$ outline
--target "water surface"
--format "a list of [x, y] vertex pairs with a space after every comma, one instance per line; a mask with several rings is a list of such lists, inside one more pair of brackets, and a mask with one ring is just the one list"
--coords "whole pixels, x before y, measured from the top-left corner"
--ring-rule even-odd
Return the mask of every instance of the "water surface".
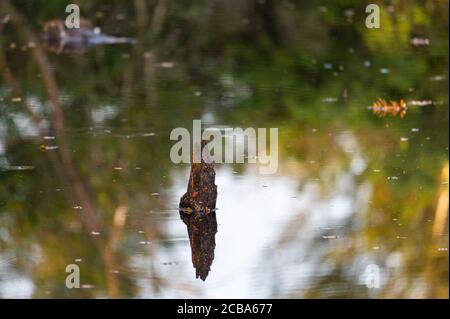
[[[410, 2], [393, 7], [382, 7], [381, 30], [364, 28], [364, 8], [356, 1], [347, 1], [347, 6], [311, 1], [305, 3], [260, 1], [244, 5], [239, 1], [200, 2], [186, 6], [158, 1], [95, 1], [81, 5], [82, 14], [107, 34], [135, 38], [138, 43], [90, 47], [85, 52], [56, 53], [45, 48], [40, 36], [45, 21], [64, 18], [64, 5], [57, 1], [14, 1], [14, 6], [0, 7], [0, 218], [0, 297], [39, 298], [72, 297], [125, 298], [225, 298], [448, 298], [448, 16], [447, 1], [426, 1], [425, 5]], [[178, 211], [179, 198], [186, 192], [190, 166], [170, 162], [170, 131], [176, 127], [191, 128], [193, 119], [201, 119], [205, 127], [277, 127], [279, 131], [279, 169], [275, 175], [260, 175], [256, 164], [216, 165], [217, 223], [215, 258], [205, 282], [195, 278], [188, 235]], [[376, 114], [369, 107], [379, 98], [408, 103], [406, 115]], [[81, 289], [66, 289], [67, 264], [80, 265]], [[367, 270], [375, 264], [380, 273], [379, 288], [367, 288]], [[412, 37], [430, 38], [429, 46], [411, 46]], [[431, 105], [420, 105], [422, 101], [432, 101]]]

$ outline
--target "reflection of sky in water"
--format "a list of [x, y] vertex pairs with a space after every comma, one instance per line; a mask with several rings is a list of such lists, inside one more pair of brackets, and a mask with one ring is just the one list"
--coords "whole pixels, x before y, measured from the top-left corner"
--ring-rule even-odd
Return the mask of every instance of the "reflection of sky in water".
[[[346, 238], [347, 224], [352, 223], [354, 227], [360, 227], [361, 215], [365, 212], [371, 193], [370, 184], [356, 184], [355, 177], [362, 172], [366, 164], [357, 152], [348, 153], [351, 164], [349, 172], [343, 172], [337, 177], [328, 194], [322, 194], [319, 182], [314, 180], [300, 180], [293, 175], [280, 175], [266, 176], [257, 174], [254, 165], [247, 166], [245, 175], [235, 175], [227, 165], [217, 169], [216, 184], [218, 185], [217, 218], [219, 226], [216, 241], [215, 259], [206, 283], [195, 279], [186, 227], [179, 219], [169, 219], [164, 230], [169, 239], [185, 239], [172, 242], [170, 248], [160, 243], [154, 243], [153, 252], [153, 264], [159, 267], [158, 275], [178, 289], [164, 289], [157, 296], [166, 297], [219, 297], [232, 298], [277, 296], [277, 289], [283, 289], [283, 295], [288, 295], [291, 290], [306, 289], [311, 284], [310, 279], [324, 274], [331, 270], [331, 265], [322, 262], [322, 258], [336, 245], [344, 245], [351, 239]], [[175, 208], [178, 204], [178, 198], [185, 192], [187, 172], [174, 175], [174, 187], [170, 190], [172, 200], [169, 204]], [[148, 272], [151, 262], [145, 254], [134, 259], [130, 266], [138, 272]], [[361, 259], [349, 271], [350, 275], [355, 276], [355, 283], [370, 261], [360, 255]], [[155, 295], [148, 289], [152, 286], [140, 277], [137, 277], [141, 297], [151, 297]], [[346, 133], [343, 144], [351, 138], [351, 133]], [[318, 240], [320, 245], [313, 245]]]
[[[12, 255], [8, 253], [0, 253], [0, 298], [31, 298], [34, 292], [35, 286], [32, 280], [26, 276], [17, 272], [15, 268], [16, 258]], [[0, 238], [6, 239], [10, 236], [5, 229], [1, 228]]]
[[118, 113], [117, 106], [110, 105], [106, 105], [104, 106], [100, 106], [91, 110], [91, 115], [93, 123], [98, 124], [103, 124], [106, 120], [114, 118], [117, 114]]
[[[225, 168], [217, 171], [216, 182], [219, 194], [217, 204], [218, 233], [216, 235], [216, 244], [215, 257], [210, 274], [205, 283], [195, 279], [186, 227], [179, 219], [168, 221], [166, 231], [169, 238], [185, 238], [185, 241], [173, 242], [174, 246], [167, 250], [161, 246], [156, 251], [156, 264], [174, 261], [178, 263], [160, 268], [160, 275], [172, 281], [175, 277], [179, 283], [187, 283], [202, 297], [242, 297], [253, 295], [254, 288], [251, 284], [254, 269], [258, 266], [262, 252], [270, 247], [277, 237], [279, 228], [295, 214], [295, 198], [297, 181], [286, 177], [265, 177], [255, 174], [240, 176], [233, 175], [229, 169]], [[172, 191], [174, 199], [178, 198], [186, 191], [186, 173], [175, 177], [175, 185]], [[173, 297], [173, 290], [169, 290], [167, 295], [163, 292], [163, 297]], [[178, 297], [190, 297], [180, 289]], [[178, 205], [175, 199], [173, 205]]]

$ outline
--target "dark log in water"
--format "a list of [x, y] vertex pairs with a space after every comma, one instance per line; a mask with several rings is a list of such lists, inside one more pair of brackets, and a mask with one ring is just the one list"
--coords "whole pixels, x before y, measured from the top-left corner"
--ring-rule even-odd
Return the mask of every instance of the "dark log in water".
[[[215, 173], [213, 163], [205, 163], [205, 158], [202, 157], [201, 163], [192, 163], [187, 192], [181, 198], [179, 208], [181, 218], [187, 227], [191, 248], [193, 265], [196, 270], [196, 278], [200, 278], [204, 281], [208, 275], [212, 263], [214, 258], [215, 242], [215, 235], [217, 231], [216, 210], [217, 187], [215, 184]], [[205, 147], [206, 142], [202, 141], [202, 151]]]
[[90, 47], [95, 45], [110, 44], [135, 43], [134, 39], [110, 36], [102, 33], [99, 28], [93, 26], [91, 22], [84, 19], [80, 19], [80, 27], [71, 29], [66, 27], [64, 21], [60, 20], [52, 20], [45, 23], [43, 35], [42, 35], [46, 48], [50, 51], [57, 53], [83, 53]]

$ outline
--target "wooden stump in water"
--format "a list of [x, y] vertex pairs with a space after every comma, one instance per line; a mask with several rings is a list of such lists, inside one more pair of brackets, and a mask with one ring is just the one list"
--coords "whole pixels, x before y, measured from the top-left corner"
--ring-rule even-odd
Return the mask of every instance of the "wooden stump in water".
[[[215, 172], [213, 164], [208, 162], [209, 157], [201, 157], [201, 163], [192, 163], [187, 192], [181, 198], [179, 208], [181, 218], [187, 227], [191, 248], [193, 265], [196, 270], [196, 277], [205, 280], [208, 275], [212, 263], [214, 258], [215, 242], [215, 235], [217, 231], [216, 211], [217, 187], [215, 184]], [[203, 141], [201, 147], [204, 151], [207, 142]]]

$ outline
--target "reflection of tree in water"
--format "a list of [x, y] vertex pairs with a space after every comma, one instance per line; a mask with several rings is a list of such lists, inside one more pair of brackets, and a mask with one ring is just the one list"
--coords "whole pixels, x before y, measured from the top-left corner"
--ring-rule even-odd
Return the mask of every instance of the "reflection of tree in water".
[[[12, 16], [13, 22], [21, 27], [24, 39], [35, 44], [34, 53], [33, 57], [43, 75], [44, 83], [48, 93], [53, 116], [51, 126], [58, 144], [56, 152], [46, 152], [50, 159], [56, 172], [64, 186], [71, 191], [65, 193], [69, 198], [72, 203], [79, 203], [83, 209], [83, 213], [81, 218], [85, 231], [89, 234], [102, 234], [108, 237], [102, 222], [95, 212], [94, 204], [71, 158], [65, 134], [65, 130], [63, 110], [60, 101], [59, 87], [58, 86], [46, 55], [30, 28], [27, 25], [23, 17], [10, 6], [7, 6], [8, 11]], [[108, 289], [112, 297], [119, 297], [119, 289], [116, 276], [112, 276], [112, 271], [116, 268], [114, 255], [110, 243], [91, 236], [94, 245], [98, 248], [106, 269], [106, 274], [108, 285]], [[114, 227], [112, 227], [111, 242], [117, 241], [117, 228], [123, 227], [123, 222], [116, 222]], [[31, 108], [27, 105], [27, 110], [37, 127], [39, 127], [39, 115], [35, 114]], [[123, 220], [124, 216], [123, 211], [119, 209], [115, 212], [122, 212], [120, 216], [116, 216], [115, 220]], [[40, 142], [44, 142], [44, 136], [45, 132], [41, 130], [39, 134]], [[15, 90], [20, 90], [17, 86]]]
[[[359, 183], [360, 177], [349, 172], [342, 172], [326, 182], [309, 182], [302, 186], [302, 190], [298, 195], [305, 203], [296, 216], [287, 222], [280, 235], [277, 244], [263, 255], [264, 260], [270, 260], [267, 264], [263, 263], [255, 279], [261, 280], [261, 274], [266, 272], [267, 278], [265, 288], [270, 295], [278, 297], [326, 298], [445, 298], [448, 294], [448, 256], [445, 251], [448, 244], [448, 163], [444, 163], [441, 176], [436, 176], [434, 183], [441, 186], [438, 194], [421, 194], [419, 199], [407, 201], [386, 201], [383, 197], [397, 187], [398, 183], [388, 181], [388, 172], [379, 172], [382, 176], [371, 183]], [[380, 268], [381, 284], [380, 289], [368, 289], [365, 284], [367, 266], [376, 264]], [[347, 213], [334, 217], [332, 213], [337, 203], [343, 199], [349, 202]], [[414, 192], [414, 187], [409, 186], [402, 189], [397, 195], [411, 199], [410, 192]], [[321, 167], [321, 171], [328, 171], [335, 163], [330, 163]], [[337, 158], [336, 154], [328, 153], [328, 159]], [[267, 257], [276, 253], [277, 259]], [[407, 164], [405, 170], [411, 169]], [[407, 214], [393, 213], [399, 211]], [[339, 165], [346, 166], [342, 161]]]
[[[37, 189], [59, 189], [67, 198], [66, 203], [60, 202], [57, 197], [27, 196], [27, 202], [39, 212], [39, 207], [45, 202], [45, 206], [51, 207], [51, 216], [35, 216], [45, 225], [59, 225], [54, 232], [47, 232], [40, 236], [37, 244], [41, 246], [45, 259], [53, 261], [37, 265], [31, 279], [40, 288], [34, 293], [40, 297], [45, 286], [39, 284], [41, 274], [50, 271], [59, 274], [64, 274], [65, 265], [77, 259], [82, 260], [82, 283], [93, 284], [100, 289], [95, 292], [105, 290], [109, 297], [118, 297], [127, 293], [134, 289], [128, 279], [120, 274], [125, 260], [118, 263], [124, 226], [127, 218], [130, 194], [122, 186], [121, 177], [111, 176], [110, 169], [106, 178], [119, 180], [106, 193], [102, 190], [96, 194], [91, 189], [97, 185], [88, 185], [88, 178], [81, 172], [86, 170], [85, 163], [76, 161], [73, 148], [66, 133], [67, 129], [65, 123], [73, 123], [73, 117], [63, 115], [63, 99], [51, 63], [41, 45], [40, 40], [34, 33], [27, 20], [6, 0], [0, 11], [5, 13], [23, 41], [32, 45], [31, 59], [37, 67], [43, 80], [46, 96], [42, 100], [47, 100], [50, 107], [51, 120], [49, 129], [42, 127], [46, 119], [30, 105], [21, 87], [21, 83], [10, 64], [0, 43], [0, 68], [5, 71], [5, 79], [11, 89], [12, 96], [21, 96], [25, 116], [31, 119], [31, 124], [38, 129], [38, 141], [42, 146], [51, 142], [58, 145], [56, 149], [42, 153], [34, 159], [35, 170], [48, 172], [34, 181], [43, 183], [33, 186]], [[27, 247], [37, 247], [31, 238], [36, 234], [33, 224], [34, 210], [26, 220], [19, 218], [13, 220], [20, 225], [12, 227], [11, 234], [15, 239], [16, 233], [25, 226], [30, 228], [28, 233], [19, 235], [15, 247], [23, 247], [16, 253], [15, 262], [18, 266], [27, 264], [21, 259], [33, 258], [33, 252], [25, 253]], [[69, 236], [70, 229], [80, 221], [89, 241], [85, 242], [83, 237], [70, 235], [70, 240], [62, 241], [55, 239]], [[51, 292], [56, 296], [65, 295], [69, 292], [63, 288], [64, 277], [57, 279]], [[157, 271], [153, 268], [152, 277], [152, 286], [159, 287], [172, 284], [158, 277]], [[152, 239], [163, 236], [151, 223], [144, 226], [145, 232]], [[106, 156], [90, 148], [88, 144], [83, 144], [86, 154], [94, 154], [93, 165]], [[123, 85], [131, 87], [136, 75], [134, 66], [128, 69], [128, 76]], [[129, 152], [127, 144], [119, 143], [121, 149], [120, 156], [138, 157]], [[82, 289], [70, 291], [81, 296], [90, 294], [89, 290]], [[71, 212], [74, 208], [81, 210], [75, 221]], [[145, 187], [149, 187], [148, 179], [143, 179], [136, 170], [137, 180], [145, 180]], [[101, 197], [113, 195], [106, 202], [96, 197], [98, 193]], [[143, 56], [143, 47], [138, 47], [136, 54]], [[54, 134], [54, 141], [44, 138]], [[50, 160], [50, 166], [46, 164], [45, 157]], [[164, 165], [160, 165], [157, 169], [159, 173]], [[8, 201], [14, 201], [14, 197], [10, 195]], [[54, 254], [53, 249], [58, 251], [58, 258]], [[104, 172], [97, 171], [97, 178]], [[48, 281], [45, 287], [52, 288]], [[4, 28], [4, 24], [0, 24], [0, 29]], [[142, 165], [141, 169], [145, 169], [147, 165]], [[98, 277], [103, 271], [104, 277]], [[117, 163], [123, 164], [120, 158]], [[101, 259], [99, 264], [94, 260]], [[104, 211], [113, 213], [105, 214]]]
[[[212, 263], [214, 259], [215, 241], [215, 235], [217, 231], [216, 210], [217, 187], [215, 184], [215, 171], [212, 163], [207, 163], [202, 155], [200, 163], [192, 163], [187, 192], [181, 198], [179, 207], [180, 211], [180, 216], [187, 227], [191, 248], [193, 265], [196, 270], [196, 277], [205, 280], [208, 275]], [[202, 140], [202, 152], [206, 146], [206, 142]]]
[[[423, 267], [416, 262], [433, 255], [433, 262], [427, 263], [428, 274], [436, 284], [429, 288], [433, 297], [449, 285], [442, 284], [448, 276], [448, 253], [430, 250], [427, 230], [431, 225], [437, 186], [434, 179], [443, 162], [448, 160], [448, 133], [448, 100], [448, 77], [444, 71], [448, 63], [448, 1], [405, 2], [383, 16], [388, 17], [382, 24], [393, 31], [380, 37], [343, 22], [342, 12], [353, 4], [356, 8], [361, 2], [334, 3], [319, 7], [313, 1], [296, 5], [222, 0], [184, 5], [160, 0], [153, 2], [138, 0], [132, 2], [114, 1], [82, 1], [82, 12], [104, 15], [95, 22], [114, 33], [137, 36], [139, 43], [130, 51], [121, 47], [93, 50], [74, 58], [52, 55], [47, 58], [27, 36], [17, 36], [27, 29], [39, 33], [45, 21], [64, 11], [64, 2], [50, 2], [44, 6], [31, 1], [13, 2], [16, 9], [29, 17], [30, 26], [12, 26], [1, 6], [0, 76], [6, 83], [5, 103], [0, 103], [2, 124], [8, 125], [7, 157], [10, 162], [28, 163], [31, 158], [36, 169], [28, 175], [15, 172], [0, 172], [1, 226], [10, 236], [0, 238], [0, 248], [17, 252], [17, 270], [29, 275], [38, 288], [45, 284], [54, 296], [65, 296], [67, 291], [57, 288], [63, 279], [61, 271], [70, 259], [82, 256], [88, 271], [83, 278], [98, 286], [99, 290], [74, 292], [88, 297], [105, 290], [107, 277], [117, 277], [122, 295], [135, 296], [134, 272], [124, 273], [129, 266], [127, 257], [136, 252], [125, 251], [128, 243], [141, 240], [135, 232], [143, 229], [146, 241], [165, 239], [164, 224], [136, 218], [132, 212], [154, 210], [162, 201], [147, 199], [149, 189], [156, 191], [170, 185], [169, 172], [173, 167], [167, 160], [170, 146], [164, 134], [154, 136], [151, 145], [146, 138], [127, 138], [142, 132], [164, 132], [178, 126], [188, 127], [192, 118], [199, 118], [207, 104], [217, 117], [217, 122], [233, 122], [262, 128], [276, 115], [288, 136], [279, 147], [298, 163], [306, 161], [330, 162], [334, 145], [325, 134], [308, 134], [316, 127], [320, 131], [355, 130], [372, 163], [368, 170], [382, 168], [382, 172], [366, 177], [374, 188], [373, 203], [362, 220], [372, 226], [359, 230], [351, 217], [335, 231], [346, 235], [344, 239], [323, 239], [330, 231], [319, 232], [314, 243], [300, 250], [301, 237], [291, 238], [306, 226], [299, 220], [293, 221], [280, 243], [278, 264], [272, 270], [274, 287], [295, 258], [311, 260], [329, 272], [324, 278], [311, 276], [310, 285], [324, 288], [306, 292], [294, 279], [303, 271], [294, 265], [291, 294], [315, 296], [325, 291], [331, 295], [334, 289], [353, 287], [357, 281], [348, 265], [355, 255], [372, 255], [372, 247], [380, 247], [377, 260], [387, 259], [394, 264], [396, 251], [405, 252], [408, 277], [422, 274]], [[411, 117], [401, 123], [377, 119], [358, 111], [386, 91], [384, 98], [432, 98], [445, 106], [410, 110]], [[53, 129], [41, 131], [39, 143], [52, 143], [41, 139], [46, 135], [56, 135], [59, 150], [39, 153], [3, 113], [15, 112], [30, 118], [39, 127], [48, 117]], [[434, 36], [426, 53], [408, 50], [410, 32], [425, 26], [407, 12], [421, 12]], [[154, 246], [148, 244], [145, 251], [151, 264], [149, 272], [151, 291], [155, 295], [174, 284], [173, 280], [160, 278], [161, 269], [154, 257]], [[430, 141], [411, 142], [409, 148], [400, 152], [397, 143], [411, 127], [420, 128], [420, 136], [430, 136]], [[109, 120], [97, 124], [90, 117], [92, 109], [106, 104], [117, 112]], [[82, 219], [71, 210], [74, 205], [83, 206], [85, 229], [101, 230], [102, 236], [91, 238], [88, 231], [82, 236], [77, 226]], [[114, 246], [120, 264], [108, 266], [101, 252], [107, 245]], [[28, 257], [37, 245], [44, 257], [31, 268]], [[251, 87], [252, 97], [241, 101], [239, 82]], [[233, 97], [233, 112], [220, 108], [224, 95]], [[417, 233], [407, 240], [401, 239], [405, 225]], [[387, 185], [386, 177], [401, 174], [401, 180], [394, 185]], [[448, 238], [439, 237], [433, 248], [448, 247]], [[335, 97], [340, 105], [322, 105], [326, 97]], [[160, 66], [164, 60], [175, 61], [175, 67], [168, 70]], [[364, 17], [362, 8], [354, 10], [353, 22]], [[63, 136], [57, 132], [83, 129], [83, 133]], [[309, 174], [322, 171], [321, 164], [307, 168]], [[392, 67], [390, 75], [379, 75], [380, 67]], [[22, 103], [8, 103], [8, 97], [22, 96]], [[33, 113], [33, 99], [37, 99], [43, 109]], [[225, 84], [216, 84], [223, 74], [231, 74]], [[61, 188], [68, 200], [51, 191]], [[323, 69], [323, 63], [332, 63], [333, 71]], [[353, 237], [362, 245], [346, 245]], [[281, 283], [272, 293], [283, 295]], [[117, 164], [123, 170], [113, 171], [110, 162]], [[121, 237], [125, 215], [128, 229]], [[43, 288], [36, 290], [36, 296], [45, 296]], [[193, 96], [194, 89], [208, 101]], [[444, 79], [429, 84], [431, 77]], [[400, 217], [402, 228], [392, 220]], [[313, 259], [320, 254], [324, 262]], [[123, 14], [124, 20], [114, 18]]]

